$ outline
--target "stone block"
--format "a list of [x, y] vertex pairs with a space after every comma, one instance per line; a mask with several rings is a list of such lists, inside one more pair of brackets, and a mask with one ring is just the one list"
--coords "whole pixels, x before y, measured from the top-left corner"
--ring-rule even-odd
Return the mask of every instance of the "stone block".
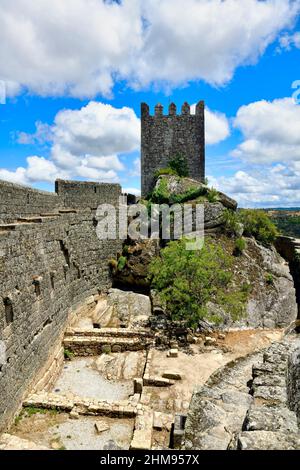
[[173, 358], [177, 358], [178, 356], [178, 349], [170, 349], [167, 354], [168, 357]]
[[164, 372], [163, 371], [162, 377], [168, 379], [177, 381], [178, 380], [182, 380], [183, 377], [179, 372], [168, 370]]

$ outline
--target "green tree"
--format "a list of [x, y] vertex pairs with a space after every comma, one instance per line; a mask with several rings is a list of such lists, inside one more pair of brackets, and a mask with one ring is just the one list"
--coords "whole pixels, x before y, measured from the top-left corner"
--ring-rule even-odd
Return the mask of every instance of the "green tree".
[[244, 225], [244, 236], [252, 236], [262, 243], [266, 245], [271, 245], [276, 239], [279, 233], [275, 225], [270, 218], [266, 212], [262, 210], [248, 209], [242, 209], [238, 214], [240, 222]]
[[201, 318], [207, 318], [215, 321], [219, 319], [209, 317], [206, 306], [209, 301], [220, 304], [229, 314], [235, 299], [235, 308], [234, 317], [238, 316], [237, 312], [244, 313], [246, 294], [242, 292], [234, 293], [228, 289], [233, 275], [230, 270], [233, 260], [220, 246], [216, 246], [210, 241], [206, 240], [204, 247], [199, 251], [190, 251], [186, 249], [186, 239], [181, 240], [170, 242], [167, 247], [162, 250], [160, 256], [154, 259], [150, 266], [150, 274], [152, 278], [152, 287], [159, 292], [162, 300], [166, 305], [172, 319], [184, 321], [189, 327], [196, 328]]

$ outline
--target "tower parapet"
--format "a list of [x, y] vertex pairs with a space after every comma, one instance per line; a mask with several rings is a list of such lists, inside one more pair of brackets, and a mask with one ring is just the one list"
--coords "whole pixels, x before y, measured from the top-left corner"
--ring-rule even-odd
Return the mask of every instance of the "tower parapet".
[[191, 114], [191, 106], [186, 101], [181, 108], [181, 114], [177, 113], [177, 108], [175, 104], [171, 103], [168, 108], [168, 113], [164, 114], [164, 107], [159, 103], [155, 107], [154, 115], [151, 115], [149, 107], [146, 103], [141, 103], [141, 130], [142, 134], [141, 139], [142, 143], [141, 150], [142, 176], [142, 196], [146, 196], [152, 189], [155, 181], [155, 173], [160, 169], [167, 167], [170, 160], [177, 155], [182, 155], [186, 158], [188, 165], [190, 177], [203, 183], [205, 176], [205, 137], [204, 132], [205, 128], [204, 111], [205, 108], [204, 101], [199, 101], [195, 110], [195, 114]]

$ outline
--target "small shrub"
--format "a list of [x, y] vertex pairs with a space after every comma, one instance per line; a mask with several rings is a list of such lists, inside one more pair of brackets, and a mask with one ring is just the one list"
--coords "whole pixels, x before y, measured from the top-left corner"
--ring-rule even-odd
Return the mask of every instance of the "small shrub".
[[267, 273], [265, 276], [265, 280], [267, 285], [271, 286], [274, 285], [274, 278], [272, 274], [271, 273]]
[[252, 285], [250, 283], [246, 282], [244, 282], [241, 287], [241, 292], [243, 292], [247, 294], [251, 293], [252, 289]]
[[154, 189], [150, 197], [151, 202], [157, 203], [160, 204], [169, 202], [170, 194], [168, 187], [168, 182], [166, 179], [162, 178], [159, 182], [159, 183]]
[[261, 210], [248, 209], [244, 209], [239, 212], [239, 218], [241, 222], [244, 226], [244, 234], [247, 236], [252, 236], [263, 244], [268, 246], [272, 244], [276, 239], [278, 235], [278, 231], [275, 225], [265, 211]]
[[68, 349], [64, 349], [64, 358], [67, 360], [71, 361], [74, 356], [74, 353]]
[[171, 203], [178, 203], [180, 204], [189, 201], [194, 200], [206, 194], [207, 192], [206, 188], [201, 186], [197, 188], [191, 188], [181, 194], [175, 194], [171, 196]]
[[210, 188], [207, 194], [207, 198], [208, 202], [213, 203], [218, 202], [219, 197], [218, 196], [218, 191], [214, 188]]
[[157, 179], [158, 177], [163, 175], [178, 176], [177, 172], [173, 169], [171, 167], [168, 167], [160, 169], [155, 172], [155, 178]]
[[122, 271], [125, 267], [127, 263], [127, 258], [124, 256], [120, 256], [120, 259], [119, 257], [117, 267], [118, 271]]
[[123, 248], [122, 252], [124, 255], [128, 255], [129, 250], [129, 246], [128, 245], [124, 245]]
[[237, 238], [235, 241], [234, 251], [233, 252], [234, 256], [241, 256], [246, 248], [246, 241], [242, 238]]
[[225, 226], [225, 231], [231, 235], [235, 235], [239, 232], [240, 228], [240, 222], [237, 213], [229, 209], [225, 209], [223, 217], [223, 221]]
[[169, 161], [168, 167], [170, 167], [178, 176], [183, 177], [187, 177], [189, 176], [189, 172], [188, 165], [186, 158], [182, 155], [178, 154]]

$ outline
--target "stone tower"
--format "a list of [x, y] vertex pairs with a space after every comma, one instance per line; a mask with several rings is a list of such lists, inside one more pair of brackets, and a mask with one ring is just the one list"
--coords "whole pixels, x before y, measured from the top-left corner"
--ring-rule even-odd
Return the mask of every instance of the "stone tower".
[[141, 175], [142, 196], [145, 197], [153, 189], [155, 172], [159, 169], [167, 167], [169, 160], [173, 158], [177, 155], [185, 155], [188, 164], [190, 177], [203, 182], [205, 175], [205, 143], [204, 101], [200, 101], [196, 106], [196, 114], [190, 114], [190, 104], [184, 103], [181, 110], [181, 114], [177, 114], [175, 103], [170, 103], [168, 115], [163, 115], [163, 106], [158, 103], [155, 107], [155, 113], [152, 117], [149, 112], [149, 106], [145, 103], [141, 104]]

